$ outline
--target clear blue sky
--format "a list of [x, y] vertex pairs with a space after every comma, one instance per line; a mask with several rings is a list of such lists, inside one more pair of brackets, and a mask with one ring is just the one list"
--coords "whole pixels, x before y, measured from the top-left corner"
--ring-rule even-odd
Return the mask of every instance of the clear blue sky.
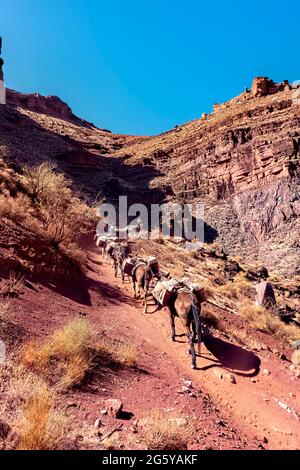
[[148, 135], [167, 130], [175, 125], [199, 117], [202, 112], [210, 112], [213, 102], [222, 102], [241, 92], [246, 85], [250, 86], [253, 76], [266, 75], [277, 81], [288, 79], [292, 81], [300, 79], [299, 31], [300, 15], [299, 0], [282, 1], [274, 0], [231, 1], [171, 0], [0, 0], [0, 34], [4, 37], [3, 51], [6, 85], [19, 91], [58, 95], [70, 105], [75, 113], [101, 127], [105, 127], [117, 132]]

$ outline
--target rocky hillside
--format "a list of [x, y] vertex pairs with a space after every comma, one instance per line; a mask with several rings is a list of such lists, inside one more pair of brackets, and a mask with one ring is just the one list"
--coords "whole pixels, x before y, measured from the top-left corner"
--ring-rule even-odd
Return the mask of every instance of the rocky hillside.
[[[48, 160], [55, 162], [60, 169], [77, 184], [84, 188], [85, 193], [93, 198], [100, 194], [106, 194], [106, 187], [110, 181], [118, 181], [118, 177], [115, 173], [113, 160], [107, 157], [111, 156], [128, 142], [136, 139], [135, 137], [112, 134], [109, 130], [96, 128], [93, 124], [87, 122], [75, 116], [67, 105], [57, 97], [44, 97], [38, 94], [25, 94], [6, 89], [6, 105], [0, 106], [0, 158], [16, 170], [21, 172], [24, 165], [34, 166]], [[126, 187], [126, 182], [121, 183]]]
[[121, 157], [126, 158], [127, 178], [143, 190], [149, 186], [154, 194], [163, 193], [166, 198], [187, 202], [200, 201], [204, 203], [206, 222], [215, 229], [209, 232], [209, 238], [219, 238], [227, 250], [232, 254], [259, 259], [269, 267], [286, 273], [299, 272], [300, 266], [300, 197], [299, 193], [300, 175], [300, 110], [298, 96], [300, 90], [286, 83], [276, 84], [269, 79], [259, 78], [254, 80], [251, 92], [246, 90], [243, 94], [222, 105], [214, 105], [213, 113], [174, 129], [167, 133], [133, 144], [118, 152]]
[[131, 202], [160, 202], [164, 200], [177, 200], [183, 202], [202, 201], [205, 206], [205, 217], [208, 229], [206, 235], [207, 241], [220, 240], [230, 254], [239, 255], [251, 261], [260, 260], [270, 269], [288, 275], [299, 272], [300, 260], [300, 198], [299, 194], [300, 174], [300, 135], [299, 90], [285, 82], [277, 84], [268, 79], [260, 78], [254, 80], [252, 89], [221, 105], [214, 105], [214, 112], [158, 136], [147, 138], [118, 135], [99, 129], [73, 115], [69, 107], [58, 98], [22, 94], [7, 90], [7, 106], [0, 106], [0, 155], [11, 166], [20, 171], [25, 163], [30, 165], [53, 159], [63, 171], [77, 183], [92, 197], [100, 195], [115, 202], [119, 194], [127, 194]]

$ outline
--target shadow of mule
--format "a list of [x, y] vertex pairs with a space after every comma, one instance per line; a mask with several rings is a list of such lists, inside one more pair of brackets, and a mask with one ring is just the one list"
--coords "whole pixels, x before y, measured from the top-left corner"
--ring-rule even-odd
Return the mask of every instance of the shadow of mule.
[[206, 370], [212, 367], [220, 366], [226, 369], [229, 369], [237, 375], [251, 377], [258, 375], [261, 363], [260, 358], [253, 353], [233, 344], [212, 336], [205, 336], [203, 341], [208, 351], [210, 351], [217, 360], [217, 362], [208, 366], [203, 367], [202, 370]]

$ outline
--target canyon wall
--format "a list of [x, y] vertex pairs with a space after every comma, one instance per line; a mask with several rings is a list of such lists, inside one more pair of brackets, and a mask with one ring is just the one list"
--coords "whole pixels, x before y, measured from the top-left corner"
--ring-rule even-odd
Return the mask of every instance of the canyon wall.
[[158, 136], [146, 138], [113, 134], [97, 128], [73, 115], [71, 109], [58, 98], [36, 95], [26, 95], [8, 90], [8, 101], [6, 106], [0, 106], [0, 156], [18, 171], [22, 171], [24, 165], [31, 165], [51, 160], [92, 198], [102, 197], [117, 204], [119, 195], [128, 195], [129, 202], [157, 203], [165, 201], [202, 202], [205, 208], [206, 242], [220, 241], [230, 255], [238, 255], [249, 261], [264, 263], [269, 269], [289, 275], [300, 272], [300, 88], [284, 82], [277, 84], [266, 78], [260, 77], [255, 80], [251, 89], [223, 104], [215, 104], [213, 112]]
[[300, 89], [285, 82], [277, 84], [266, 78], [259, 78], [254, 81], [251, 91], [247, 90], [238, 97], [224, 104], [215, 106], [213, 113], [182, 126], [178, 126], [169, 132], [125, 148], [127, 165], [133, 169], [127, 171], [128, 180], [142, 187], [163, 190], [167, 199], [188, 202], [204, 202], [206, 222], [215, 229], [216, 236], [230, 253], [262, 260], [272, 269], [300, 273], [300, 127], [300, 107], [297, 98]]

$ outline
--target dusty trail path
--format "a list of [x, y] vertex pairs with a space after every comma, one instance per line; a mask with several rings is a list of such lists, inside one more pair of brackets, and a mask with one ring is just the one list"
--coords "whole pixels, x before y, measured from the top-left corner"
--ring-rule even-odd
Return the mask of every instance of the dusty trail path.
[[[103, 436], [120, 423], [122, 429], [113, 434], [116, 448], [145, 449], [141, 434], [135, 428], [137, 420], [142, 420], [154, 407], [195, 421], [196, 432], [188, 446], [192, 449], [300, 449], [300, 423], [295, 416], [279, 406], [275, 399], [281, 400], [300, 413], [299, 382], [289, 374], [289, 362], [281, 360], [269, 351], [261, 351], [258, 356], [230, 343], [222, 334], [206, 337], [201, 356], [197, 358], [197, 371], [190, 368], [191, 360], [187, 353], [187, 342], [181, 334], [180, 320], [176, 322], [177, 341], [173, 343], [169, 340], [170, 330], [169, 321], [165, 310], [144, 314], [140, 302], [134, 300], [132, 284], [126, 283], [122, 285], [120, 278], [115, 279], [112, 267], [102, 261], [99, 251], [91, 242], [85, 246], [88, 258], [88, 267], [86, 278], [66, 284], [41, 279], [25, 289], [24, 295], [14, 300], [14, 321], [6, 332], [7, 353], [14, 353], [23, 343], [33, 339], [39, 341], [67, 322], [79, 316], [85, 317], [95, 325], [95, 330], [103, 333], [112, 346], [129, 341], [137, 350], [137, 367], [108, 365], [81, 387], [70, 390], [59, 397], [59, 406], [69, 416], [72, 427], [70, 443], [81, 449], [99, 449], [99, 435], [94, 426], [95, 420], [100, 417], [102, 425], [99, 431]], [[107, 398], [116, 398], [124, 401], [125, 419], [119, 420], [101, 414]], [[183, 380], [191, 380], [193, 387], [190, 393], [182, 390]], [[225, 374], [233, 375], [237, 383], [231, 383]], [[268, 369], [271, 375], [263, 375], [263, 369]], [[217, 316], [225, 313], [215, 311]]]
[[[198, 369], [193, 372], [190, 368], [190, 359], [187, 354], [187, 345], [178, 320], [176, 326], [177, 339], [173, 344], [169, 339], [169, 322], [165, 310], [144, 314], [139, 301], [134, 302], [132, 284], [126, 283], [122, 285], [120, 278], [115, 279], [112, 267], [104, 263], [93, 272], [93, 277], [111, 288], [111, 296], [117, 290], [123, 298], [121, 302], [114, 305], [108, 304], [110, 318], [114, 321], [127, 326], [134, 334], [133, 340], [139, 338], [142, 348], [149, 347], [165, 360], [163, 366], [153, 356], [152, 361], [157, 361], [157, 367], [167, 367], [165, 378], [171, 383], [175, 380], [178, 386], [180, 377], [189, 378], [193, 383], [194, 388], [209, 395], [217, 409], [221, 410], [222, 415], [248, 441], [248, 445], [257, 447], [258, 442], [268, 449], [300, 449], [300, 420], [277, 403], [275, 399], [280, 400], [296, 410], [300, 411], [300, 399], [297, 381], [293, 380], [288, 373], [289, 363], [281, 360], [268, 352], [263, 352], [259, 357], [253, 353], [219, 338], [210, 336], [205, 341], [201, 356], [197, 358]], [[89, 256], [92, 264], [101, 262], [101, 258], [97, 250], [92, 247]], [[233, 374], [236, 383], [231, 383], [227, 374]], [[263, 374], [263, 369], [269, 369], [270, 375]], [[226, 375], [221, 379], [220, 374]], [[152, 367], [155, 371], [155, 362]]]

